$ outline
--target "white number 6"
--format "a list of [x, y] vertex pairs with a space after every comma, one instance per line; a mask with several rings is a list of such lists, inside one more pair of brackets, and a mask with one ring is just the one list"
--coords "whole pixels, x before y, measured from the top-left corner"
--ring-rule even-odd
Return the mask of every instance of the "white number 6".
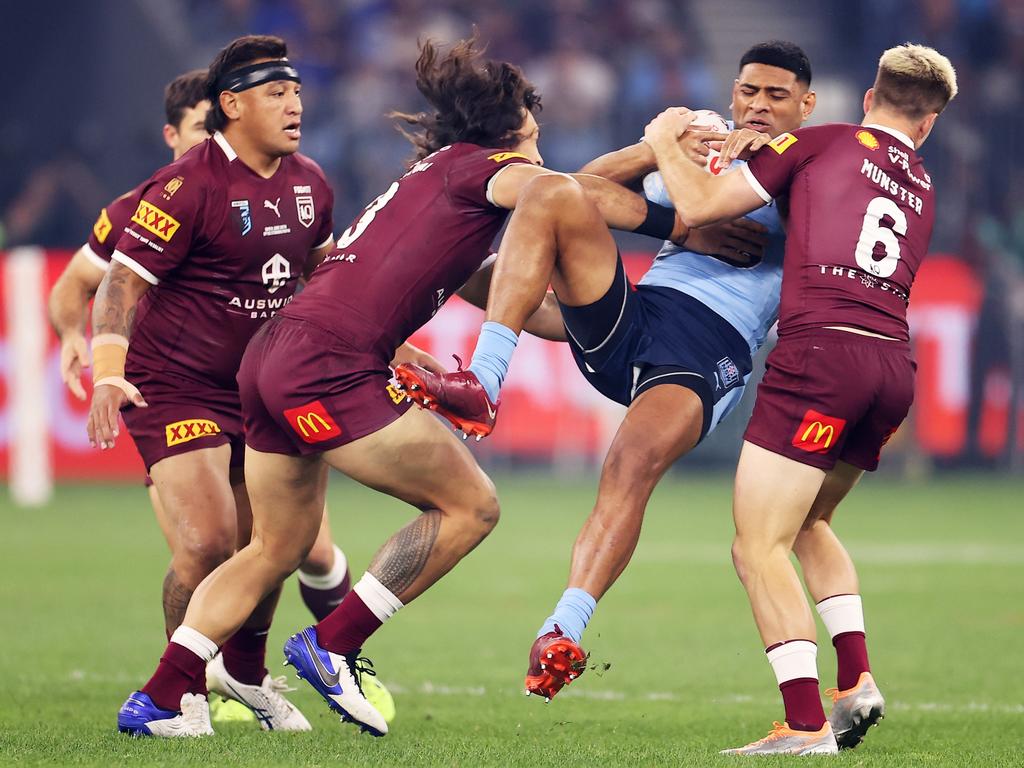
[[[907, 229], [907, 219], [904, 213], [892, 199], [879, 196], [871, 200], [864, 216], [861, 232], [855, 251], [856, 262], [860, 268], [876, 276], [883, 278], [890, 277], [896, 270], [900, 255], [900, 244], [895, 234], [906, 235]], [[881, 260], [876, 260], [873, 254], [875, 247], [879, 243], [883, 246], [886, 255]], [[889, 216], [893, 221], [891, 228], [883, 226], [881, 222], [884, 216]]]

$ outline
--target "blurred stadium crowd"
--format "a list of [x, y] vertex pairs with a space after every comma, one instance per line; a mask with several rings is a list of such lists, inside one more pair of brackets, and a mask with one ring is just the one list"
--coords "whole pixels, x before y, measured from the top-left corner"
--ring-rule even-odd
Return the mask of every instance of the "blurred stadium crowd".
[[[951, 57], [957, 68], [962, 90], [923, 153], [939, 191], [940, 210], [932, 250], [955, 254], [974, 266], [985, 288], [974, 365], [975, 390], [983, 386], [985, 367], [1004, 366], [1019, 406], [1022, 352], [1012, 348], [1024, 322], [1024, 144], [1014, 139], [1024, 119], [1024, 3], [1017, 0], [825, 0], [813, 3], [783, 0], [248, 0], [99, 0], [82, 8], [64, 7], [58, 20], [41, 7], [15, 9], [4, 35], [16, 59], [32, 63], [24, 110], [12, 110], [0, 119], [0, 157], [9, 171], [0, 180], [0, 249], [25, 244], [77, 248], [100, 207], [169, 159], [159, 137], [161, 85], [186, 69], [204, 66], [227, 40], [245, 32], [283, 35], [304, 79], [303, 151], [322, 165], [336, 188], [336, 220], [345, 221], [392, 180], [410, 149], [382, 116], [389, 110], [422, 107], [411, 72], [418, 38], [453, 40], [477, 30], [492, 56], [519, 63], [544, 96], [541, 146], [548, 166], [571, 171], [602, 152], [636, 141], [647, 121], [670, 103], [728, 111], [728, 93], [740, 54], [750, 44], [772, 36], [794, 40], [809, 52], [821, 105], [811, 123], [837, 119], [860, 121], [860, 100], [883, 48], [908, 40], [932, 45]], [[69, 90], [55, 127], [36, 128], [32, 115], [49, 114], [53, 85]], [[29, 25], [47, 19], [50, 45], [42, 52], [35, 37], [18, 34], [19, 20]]]

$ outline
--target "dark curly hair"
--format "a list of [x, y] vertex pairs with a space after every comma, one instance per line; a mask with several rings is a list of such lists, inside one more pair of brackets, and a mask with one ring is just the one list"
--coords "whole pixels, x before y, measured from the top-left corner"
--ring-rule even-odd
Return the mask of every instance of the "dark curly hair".
[[452, 143], [465, 142], [488, 147], [504, 148], [512, 146], [520, 140], [517, 134], [523, 124], [523, 110], [536, 113], [541, 110], [541, 98], [519, 68], [509, 63], [483, 59], [475, 36], [456, 43], [446, 55], [442, 56], [437, 45], [429, 40], [421, 44], [419, 57], [416, 63], [417, 88], [436, 111], [413, 114], [394, 111], [387, 115], [420, 129], [410, 133], [399, 126], [398, 130], [417, 148], [414, 162]]
[[181, 75], [166, 86], [164, 103], [167, 124], [179, 129], [186, 110], [194, 108], [202, 101], [207, 99], [206, 87], [207, 69], [197, 69]]
[[206, 93], [211, 103], [211, 107], [206, 116], [205, 128], [211, 133], [223, 129], [229, 122], [220, 105], [220, 94], [215, 86], [223, 75], [260, 59], [283, 59], [287, 57], [287, 46], [284, 40], [276, 36], [262, 35], [247, 35], [235, 39], [219, 52], [208, 68], [206, 83]]

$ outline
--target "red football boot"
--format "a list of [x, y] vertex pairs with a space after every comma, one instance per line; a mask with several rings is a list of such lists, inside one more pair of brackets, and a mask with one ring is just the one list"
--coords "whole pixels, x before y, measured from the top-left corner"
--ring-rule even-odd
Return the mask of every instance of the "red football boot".
[[586, 668], [587, 655], [577, 643], [563, 634], [559, 626], [555, 624], [555, 630], [538, 637], [531, 648], [529, 669], [525, 681], [527, 695], [534, 694], [544, 697], [547, 703], [564, 687], [583, 674]]
[[475, 435], [478, 440], [490, 434], [494, 427], [499, 403], [492, 403], [475, 374], [462, 370], [462, 361], [458, 356], [454, 356], [458, 364], [458, 372], [438, 374], [412, 363], [403, 363], [395, 368], [395, 377], [408, 397], [424, 408], [435, 411], [453, 424], [455, 428], [463, 431], [465, 435]]

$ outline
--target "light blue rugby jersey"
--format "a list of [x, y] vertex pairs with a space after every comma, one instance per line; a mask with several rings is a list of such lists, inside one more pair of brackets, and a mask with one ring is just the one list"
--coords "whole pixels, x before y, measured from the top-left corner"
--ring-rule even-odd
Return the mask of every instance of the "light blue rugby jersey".
[[[666, 241], [639, 284], [672, 288], [697, 299], [726, 320], [746, 339], [752, 355], [760, 348], [778, 315], [782, 277], [785, 234], [776, 206], [772, 203], [754, 211], [746, 216], [768, 228], [768, 241], [762, 262], [752, 268], [738, 268], [707, 255], [687, 250]], [[643, 184], [646, 197], [653, 202], [669, 207], [673, 205], [659, 173], [655, 172], [645, 177]], [[728, 172], [733, 172], [742, 161], [734, 161]]]

